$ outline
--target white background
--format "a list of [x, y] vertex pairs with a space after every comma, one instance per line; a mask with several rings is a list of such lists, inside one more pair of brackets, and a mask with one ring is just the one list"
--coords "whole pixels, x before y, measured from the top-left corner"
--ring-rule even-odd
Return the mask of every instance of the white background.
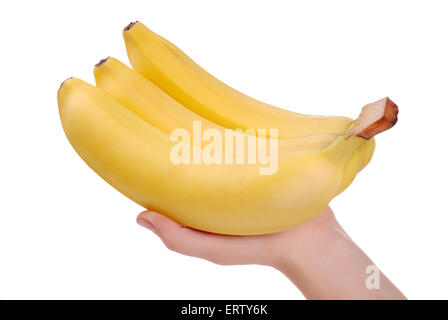
[[1, 46], [0, 55], [1, 124], [0, 225], [0, 298], [235, 298], [294, 299], [303, 297], [290, 282], [275, 270], [258, 266], [223, 267], [168, 251], [156, 236], [135, 224], [135, 217], [142, 209], [109, 186], [84, 164], [65, 138], [58, 116], [56, 93], [61, 81], [72, 75], [93, 83], [92, 67], [98, 60], [110, 55], [127, 62], [121, 31], [130, 21], [139, 20], [177, 45], [215, 76], [243, 92], [274, 105], [304, 113], [356, 116], [364, 104], [389, 96], [400, 106], [399, 122], [396, 127], [377, 138], [377, 149], [372, 162], [357, 178], [348, 190], [332, 202], [333, 209], [346, 231], [403, 292], [411, 299], [448, 298], [448, 260], [446, 247], [448, 243], [447, 179], [448, 55], [448, 9], [443, 1], [269, 1], [89, 1], [11, 1], [3, 4], [0, 13]]

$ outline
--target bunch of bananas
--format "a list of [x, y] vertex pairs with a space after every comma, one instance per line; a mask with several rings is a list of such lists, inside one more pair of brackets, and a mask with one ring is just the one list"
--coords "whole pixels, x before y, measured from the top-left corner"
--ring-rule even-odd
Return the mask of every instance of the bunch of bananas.
[[[369, 163], [375, 148], [374, 135], [393, 126], [397, 119], [398, 108], [390, 99], [386, 98], [365, 106], [357, 120], [341, 117], [314, 116], [295, 113], [277, 108], [251, 98], [222, 83], [204, 70], [178, 48], [137, 21], [127, 26], [123, 32], [128, 54], [133, 70], [114, 58], [103, 59], [94, 68], [96, 87], [73, 77], [63, 82], [58, 92], [58, 102], [61, 121], [67, 138], [84, 161], [107, 182], [128, 197], [146, 208], [160, 212], [184, 225], [209, 232], [240, 235], [271, 233], [289, 228], [304, 222], [322, 211], [332, 199], [350, 184], [358, 172]], [[216, 143], [230, 135], [233, 139], [247, 143], [222, 148]], [[211, 161], [188, 162], [190, 153], [200, 156], [207, 153]], [[182, 153], [181, 161], [173, 161], [173, 153]], [[195, 131], [198, 126], [205, 132], [202, 136]], [[180, 128], [182, 133], [173, 135]], [[267, 168], [268, 163], [276, 165]], [[184, 136], [194, 138], [184, 140]]]

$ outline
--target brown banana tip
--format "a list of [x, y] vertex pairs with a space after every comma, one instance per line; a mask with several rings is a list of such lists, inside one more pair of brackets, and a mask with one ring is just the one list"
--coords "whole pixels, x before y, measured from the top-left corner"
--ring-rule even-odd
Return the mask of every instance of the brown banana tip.
[[354, 127], [345, 133], [349, 136], [357, 136], [365, 139], [369, 139], [374, 136], [391, 128], [398, 122], [398, 113], [399, 111], [397, 106], [390, 98], [386, 97], [378, 101], [369, 104], [363, 107], [362, 111], [359, 116], [354, 122]]
[[137, 21], [133, 22], [132, 22], [127, 25], [123, 30], [125, 32], [129, 30], [137, 23], [139, 22]]
[[107, 61], [110, 57], [109, 55], [109, 57], [102, 59], [95, 65], [95, 67], [99, 67], [100, 66]]
[[66, 81], [67, 81], [73, 78], [74, 77], [70, 77], [68, 78], [61, 83], [58, 91], [62, 88]]

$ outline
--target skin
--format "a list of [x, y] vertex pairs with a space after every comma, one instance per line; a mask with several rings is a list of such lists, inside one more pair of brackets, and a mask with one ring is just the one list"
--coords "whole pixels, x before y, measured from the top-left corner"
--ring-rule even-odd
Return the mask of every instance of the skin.
[[365, 281], [372, 273], [366, 273], [366, 267], [375, 265], [369, 258], [349, 237], [338, 223], [332, 210], [328, 207], [313, 219], [301, 225], [286, 231], [274, 234], [251, 236], [231, 236], [214, 234], [195, 230], [184, 226], [160, 214], [149, 211], [142, 212], [137, 218], [138, 224], [153, 231], [163, 242], [168, 249], [189, 256], [201, 258], [220, 265], [232, 265], [255, 264], [270, 266], [278, 270], [292, 281], [307, 299], [407, 299], [378, 268], [380, 288], [368, 289]]

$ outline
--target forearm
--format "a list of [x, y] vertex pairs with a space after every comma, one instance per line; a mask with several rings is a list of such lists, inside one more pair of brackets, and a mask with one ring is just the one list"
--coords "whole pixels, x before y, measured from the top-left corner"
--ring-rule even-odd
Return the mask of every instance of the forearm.
[[[405, 299], [404, 295], [392, 284], [388, 278], [375, 267], [371, 259], [349, 238], [338, 224], [334, 222], [308, 234], [309, 238], [302, 243], [295, 244], [293, 249], [288, 252], [276, 267], [280, 271], [294, 283], [308, 299]], [[376, 285], [371, 285], [369, 276], [375, 277]], [[366, 273], [369, 267], [370, 272]]]
[[366, 269], [374, 264], [346, 234], [337, 222], [331, 209], [327, 207], [322, 213], [305, 223], [289, 230], [277, 233], [257, 236], [230, 236], [206, 233], [185, 227], [160, 214], [148, 211], [141, 213], [138, 218], [139, 224], [155, 232], [170, 249], [183, 254], [202, 258], [223, 265], [250, 264], [260, 264], [274, 267], [286, 275], [302, 292], [309, 299], [405, 299], [401, 293], [383, 274], [379, 272], [379, 289], [365, 284], [370, 274], [366, 274]]

